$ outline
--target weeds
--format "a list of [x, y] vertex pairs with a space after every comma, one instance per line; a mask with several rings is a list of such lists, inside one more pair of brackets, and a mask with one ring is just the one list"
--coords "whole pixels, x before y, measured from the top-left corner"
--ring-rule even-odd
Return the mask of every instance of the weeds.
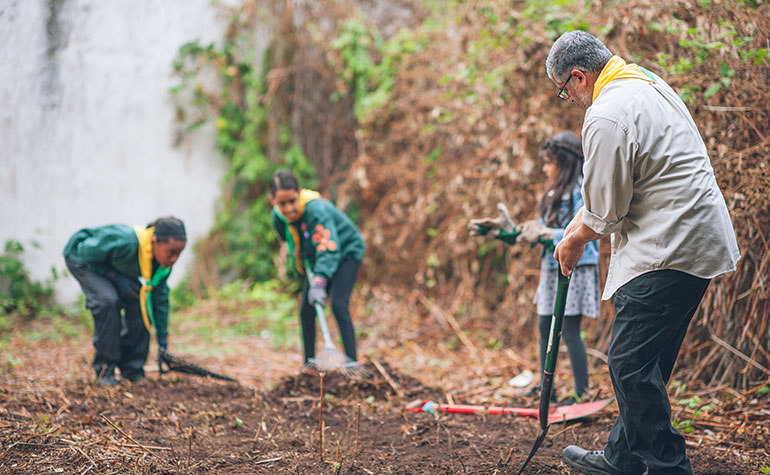
[[330, 46], [337, 54], [331, 57], [331, 61], [345, 87], [339, 88], [332, 99], [338, 99], [344, 95], [352, 95], [355, 115], [359, 121], [364, 121], [370, 113], [379, 109], [386, 103], [390, 96], [398, 70], [404, 57], [422, 50], [426, 42], [425, 38], [409, 30], [402, 29], [392, 39], [385, 41], [376, 27], [369, 27], [359, 15], [346, 20], [337, 32], [337, 36], [331, 41]]
[[692, 410], [693, 414], [691, 418], [680, 421], [676, 421], [672, 423], [673, 427], [686, 433], [692, 432], [694, 430], [693, 425], [696, 422], [697, 418], [707, 411], [713, 409], [712, 405], [702, 403], [702, 402], [699, 396], [694, 396], [690, 398], [679, 400], [678, 403], [681, 406], [685, 406]]
[[[224, 199], [209, 238], [220, 252], [214, 254], [219, 273], [236, 278], [248, 278], [261, 281], [273, 278], [277, 273], [273, 263], [278, 247], [271, 220], [267, 183], [275, 170], [289, 167], [304, 187], [312, 187], [316, 184], [315, 171], [300, 146], [291, 142], [291, 131], [285, 117], [278, 134], [278, 151], [268, 153], [266, 146], [275, 132], [269, 123], [274, 106], [268, 91], [267, 77], [270, 72], [270, 48], [265, 52], [261, 65], [253, 60], [256, 53], [249, 39], [254, 27], [244, 13], [233, 16], [221, 46], [193, 41], [181, 46], [173, 63], [174, 72], [180, 82], [169, 91], [176, 105], [177, 142], [181, 143], [183, 137], [210, 121], [216, 128], [216, 144], [221, 154], [229, 160], [230, 166], [225, 175]], [[177, 294], [186, 302], [195, 301], [189, 295], [180, 290]]]
[[[26, 317], [35, 317], [53, 305], [52, 299], [54, 292], [51, 282], [36, 282], [31, 278], [27, 269], [21, 259], [24, 249], [23, 245], [19, 241], [9, 240], [5, 242], [4, 251], [0, 256], [0, 331], [8, 329], [14, 315]], [[55, 272], [52, 279], [56, 278]]]

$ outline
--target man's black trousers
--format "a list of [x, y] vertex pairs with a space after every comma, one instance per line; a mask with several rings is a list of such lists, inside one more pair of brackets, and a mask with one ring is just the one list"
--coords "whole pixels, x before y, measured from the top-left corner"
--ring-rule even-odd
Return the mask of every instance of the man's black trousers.
[[666, 387], [689, 324], [710, 282], [679, 271], [666, 269], [649, 272], [635, 278], [616, 291], [615, 304], [617, 315], [613, 323], [608, 359], [610, 374], [620, 412], [619, 416], [611, 430], [605, 452], [606, 459], [623, 473], [640, 474], [648, 467], [649, 475], [664, 474], [693, 474], [685, 449], [684, 439], [671, 425], [671, 409]]

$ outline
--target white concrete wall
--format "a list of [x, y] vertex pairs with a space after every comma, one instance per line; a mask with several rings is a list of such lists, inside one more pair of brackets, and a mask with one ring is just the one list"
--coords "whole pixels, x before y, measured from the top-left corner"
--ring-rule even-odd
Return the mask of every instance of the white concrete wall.
[[[112, 223], [145, 224], [161, 215], [175, 215], [185, 221], [190, 242], [206, 233], [213, 221], [219, 184], [227, 163], [214, 148], [212, 129], [199, 129], [193, 138], [178, 149], [172, 146], [173, 110], [168, 91], [176, 82], [170, 66], [179, 46], [190, 40], [219, 41], [224, 25], [209, 0], [0, 0], [0, 245], [8, 239], [20, 240], [26, 247], [24, 258], [35, 280], [50, 278], [52, 268], [65, 271], [61, 252], [69, 236], [79, 228]], [[76, 300], [80, 290], [75, 280], [67, 274], [56, 282], [58, 299], [68, 304]], [[184, 251], [170, 279], [172, 285], [180, 280], [192, 260], [192, 249]], [[30, 245], [33, 240], [40, 244], [37, 250]]]

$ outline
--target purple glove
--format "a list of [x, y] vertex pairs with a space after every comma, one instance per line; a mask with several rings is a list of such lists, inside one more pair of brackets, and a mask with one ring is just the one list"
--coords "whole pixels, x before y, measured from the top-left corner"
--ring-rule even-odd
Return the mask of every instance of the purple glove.
[[311, 305], [315, 305], [317, 303], [324, 305], [327, 297], [326, 287], [327, 281], [324, 277], [316, 275], [312, 280], [308, 293], [308, 300]]

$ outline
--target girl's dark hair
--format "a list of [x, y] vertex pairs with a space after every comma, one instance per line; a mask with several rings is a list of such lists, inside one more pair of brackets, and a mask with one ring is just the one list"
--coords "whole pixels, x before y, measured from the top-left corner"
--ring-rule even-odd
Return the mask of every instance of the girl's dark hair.
[[297, 179], [290, 170], [282, 169], [277, 171], [273, 174], [269, 184], [269, 188], [271, 196], [274, 196], [278, 190], [299, 190], [299, 185]]
[[162, 217], [157, 219], [153, 222], [148, 224], [147, 227], [155, 227], [154, 236], [161, 242], [165, 242], [171, 239], [179, 241], [187, 241], [186, 236], [186, 232], [184, 224], [180, 219], [170, 216], [168, 217]]
[[564, 227], [567, 223], [559, 222], [559, 210], [561, 206], [563, 195], [567, 194], [569, 198], [569, 214], [565, 217], [569, 222], [574, 212], [574, 201], [572, 191], [582, 176], [582, 167], [584, 159], [581, 142], [578, 136], [569, 130], [553, 136], [546, 141], [541, 149], [540, 155], [543, 159], [553, 161], [559, 168], [559, 172], [555, 181], [542, 197], [537, 207], [537, 211], [548, 227]]

